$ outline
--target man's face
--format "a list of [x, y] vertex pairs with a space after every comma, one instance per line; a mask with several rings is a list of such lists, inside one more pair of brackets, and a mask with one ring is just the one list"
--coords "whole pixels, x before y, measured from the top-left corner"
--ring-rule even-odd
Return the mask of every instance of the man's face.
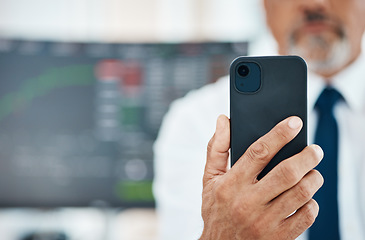
[[305, 58], [311, 68], [315, 71], [323, 75], [331, 75], [337, 72], [346, 66], [358, 56], [361, 50], [361, 40], [365, 26], [365, 0], [264, 0], [266, 11], [267, 22], [274, 36], [277, 40], [280, 54], [296, 54]]

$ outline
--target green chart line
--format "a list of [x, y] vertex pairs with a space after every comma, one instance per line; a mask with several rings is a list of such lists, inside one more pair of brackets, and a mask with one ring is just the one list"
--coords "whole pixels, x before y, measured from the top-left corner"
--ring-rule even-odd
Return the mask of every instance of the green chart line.
[[8, 93], [1, 98], [0, 99], [0, 121], [18, 109], [25, 106], [30, 103], [34, 99], [43, 96], [47, 94], [53, 90], [70, 86], [85, 86], [93, 84], [95, 79], [94, 74], [94, 70], [92, 65], [74, 65], [58, 68], [52, 68], [44, 72], [44, 73], [37, 77], [29, 79], [16, 91]]

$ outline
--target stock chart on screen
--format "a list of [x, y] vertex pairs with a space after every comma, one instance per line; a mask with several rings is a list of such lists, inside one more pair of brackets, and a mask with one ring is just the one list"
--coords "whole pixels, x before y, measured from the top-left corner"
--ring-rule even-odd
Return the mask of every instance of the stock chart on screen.
[[61, 206], [88, 206], [102, 202], [112, 206], [153, 206], [153, 197], [151, 189], [153, 177], [153, 156], [152, 147], [155, 140], [163, 117], [172, 101], [183, 96], [189, 91], [210, 83], [227, 74], [230, 62], [237, 56], [246, 54], [247, 43], [122, 44], [49, 42], [0, 39], [0, 206], [56, 207]]

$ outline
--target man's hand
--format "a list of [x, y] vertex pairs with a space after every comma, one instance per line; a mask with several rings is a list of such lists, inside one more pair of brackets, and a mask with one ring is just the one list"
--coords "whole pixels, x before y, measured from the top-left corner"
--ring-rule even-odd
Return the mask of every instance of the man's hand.
[[303, 126], [299, 117], [289, 117], [278, 124], [268, 133], [252, 144], [231, 169], [229, 168], [230, 124], [228, 117], [220, 116], [217, 121], [217, 126], [215, 134], [209, 142], [203, 184], [202, 215], [204, 222], [204, 229], [201, 240], [268, 239], [272, 240], [279, 239], [294, 239], [312, 225], [319, 211], [318, 205], [312, 198], [315, 193], [323, 184], [323, 179], [320, 173], [312, 169], [319, 163], [323, 156], [323, 151], [319, 146], [315, 145], [308, 146], [301, 152], [283, 161], [258, 182], [257, 177], [258, 175], [278, 151], [295, 137]]

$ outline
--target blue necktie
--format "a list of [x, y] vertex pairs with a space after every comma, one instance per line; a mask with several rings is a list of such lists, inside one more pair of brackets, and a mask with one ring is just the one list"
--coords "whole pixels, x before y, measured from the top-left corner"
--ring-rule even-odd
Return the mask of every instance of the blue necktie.
[[309, 230], [309, 240], [339, 240], [339, 226], [338, 209], [337, 186], [338, 176], [337, 172], [338, 160], [338, 128], [334, 113], [334, 106], [338, 101], [343, 99], [340, 93], [332, 88], [328, 87], [323, 90], [315, 105], [315, 108], [318, 114], [318, 123], [315, 135], [315, 143], [321, 146], [324, 152], [324, 157], [322, 161], [316, 169], [321, 172], [325, 180], [323, 187], [315, 194], [314, 198], [318, 203], [320, 208], [318, 217], [312, 226]]

